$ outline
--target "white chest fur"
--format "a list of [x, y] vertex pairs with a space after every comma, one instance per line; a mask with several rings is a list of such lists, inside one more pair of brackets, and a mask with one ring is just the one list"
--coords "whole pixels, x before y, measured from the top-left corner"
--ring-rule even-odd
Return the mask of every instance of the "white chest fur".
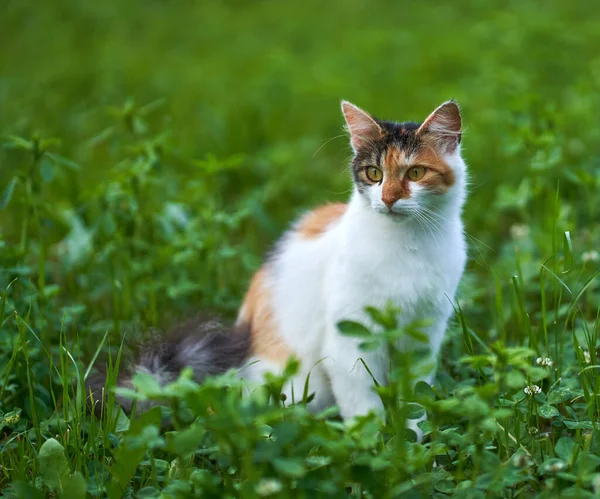
[[414, 220], [405, 222], [387, 217], [360, 206], [361, 200], [355, 197], [350, 204], [347, 215], [335, 229], [333, 237], [337, 244], [336, 258], [332, 259], [326, 270], [324, 286], [326, 298], [331, 304], [329, 310], [333, 319], [354, 318], [364, 318], [362, 312], [365, 306], [383, 307], [389, 301], [402, 309], [402, 322], [424, 318], [428, 315], [447, 315], [466, 261], [466, 254], [460, 218], [457, 212], [453, 218], [446, 218], [444, 226], [426, 227], [416, 224]]
[[323, 354], [321, 347], [326, 331], [342, 319], [365, 320], [364, 307], [369, 306], [380, 308], [390, 301], [402, 310], [402, 323], [418, 319], [446, 320], [466, 260], [465, 247], [458, 209], [454, 219], [447, 218], [444, 228], [430, 231], [409, 225], [375, 212], [361, 205], [361, 199], [355, 195], [341, 220], [319, 239], [309, 240], [293, 237], [284, 244], [283, 250], [272, 263], [269, 281], [272, 292], [274, 312], [283, 338], [301, 357], [308, 356], [313, 363]]

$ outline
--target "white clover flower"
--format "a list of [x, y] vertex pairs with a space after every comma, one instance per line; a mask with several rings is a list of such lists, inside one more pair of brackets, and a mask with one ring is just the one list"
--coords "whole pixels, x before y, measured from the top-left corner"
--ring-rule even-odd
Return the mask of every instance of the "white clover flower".
[[524, 393], [531, 397], [542, 392], [542, 389], [537, 385], [530, 385], [524, 388]]
[[539, 433], [539, 429], [536, 427], [529, 427], [528, 429], [528, 433], [533, 436], [538, 434]]
[[273, 495], [279, 493], [282, 489], [282, 485], [280, 481], [276, 479], [268, 478], [270, 479], [263, 479], [257, 484], [255, 489], [258, 495], [262, 497]]
[[582, 255], [582, 261], [585, 262], [595, 262], [599, 260], [600, 259], [600, 255], [597, 250], [593, 250], [585, 252]]
[[585, 363], [588, 364], [592, 363], [591, 362], [591, 358], [590, 353], [588, 350], [584, 350], [580, 347], [579, 347], [583, 354]]
[[530, 229], [529, 226], [522, 224], [515, 224], [510, 227], [509, 231], [512, 238], [516, 240], [520, 239], [524, 239], [528, 237], [530, 233]]
[[536, 363], [544, 367], [550, 367], [553, 365], [553, 361], [549, 358], [538, 357], [536, 360]]
[[566, 466], [565, 462], [560, 461], [556, 461], [549, 466], [549, 470], [553, 473], [557, 473], [563, 470]]
[[592, 480], [592, 487], [596, 495], [600, 494], [600, 474], [595, 474]]
[[512, 459], [512, 462], [513, 466], [521, 468], [527, 468], [531, 466], [532, 462], [530, 458], [525, 454], [515, 454]]

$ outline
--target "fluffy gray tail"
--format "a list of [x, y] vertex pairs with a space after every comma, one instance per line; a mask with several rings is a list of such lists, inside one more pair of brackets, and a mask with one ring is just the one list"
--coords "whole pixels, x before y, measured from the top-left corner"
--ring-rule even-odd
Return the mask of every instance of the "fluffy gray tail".
[[[148, 373], [155, 377], [159, 384], [163, 385], [175, 380], [184, 367], [192, 368], [195, 381], [202, 382], [207, 376], [221, 374], [232, 368], [240, 366], [248, 356], [250, 348], [249, 330], [244, 327], [225, 327], [215, 321], [192, 320], [178, 326], [165, 335], [157, 335], [140, 346], [136, 359], [130, 369], [122, 365], [117, 380], [117, 386], [131, 388], [133, 376], [138, 373]], [[89, 376], [86, 383], [88, 396], [91, 392], [94, 402], [94, 410], [99, 412], [106, 382], [106, 371]], [[131, 409], [132, 401], [126, 398], [117, 396], [117, 401], [127, 412]], [[151, 403], [137, 403], [138, 410], [144, 410], [155, 404]]]

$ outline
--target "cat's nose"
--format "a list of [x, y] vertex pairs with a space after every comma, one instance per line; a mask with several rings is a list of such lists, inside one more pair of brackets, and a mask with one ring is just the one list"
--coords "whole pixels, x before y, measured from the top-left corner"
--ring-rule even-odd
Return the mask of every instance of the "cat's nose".
[[393, 206], [398, 199], [398, 197], [396, 196], [389, 196], [384, 195], [382, 198], [383, 203], [387, 206], [390, 211], [391, 211]]
[[405, 191], [401, 183], [397, 182], [388, 182], [384, 183], [381, 195], [382, 202], [391, 210], [393, 206], [399, 199], [403, 197]]

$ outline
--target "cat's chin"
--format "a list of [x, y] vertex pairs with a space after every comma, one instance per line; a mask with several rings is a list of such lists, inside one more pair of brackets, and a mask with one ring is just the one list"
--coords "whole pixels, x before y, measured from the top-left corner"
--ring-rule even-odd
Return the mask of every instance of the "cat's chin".
[[379, 214], [385, 217], [398, 223], [402, 223], [406, 222], [411, 219], [410, 212], [404, 212], [392, 211], [385, 209], [376, 209], [375, 211]]

